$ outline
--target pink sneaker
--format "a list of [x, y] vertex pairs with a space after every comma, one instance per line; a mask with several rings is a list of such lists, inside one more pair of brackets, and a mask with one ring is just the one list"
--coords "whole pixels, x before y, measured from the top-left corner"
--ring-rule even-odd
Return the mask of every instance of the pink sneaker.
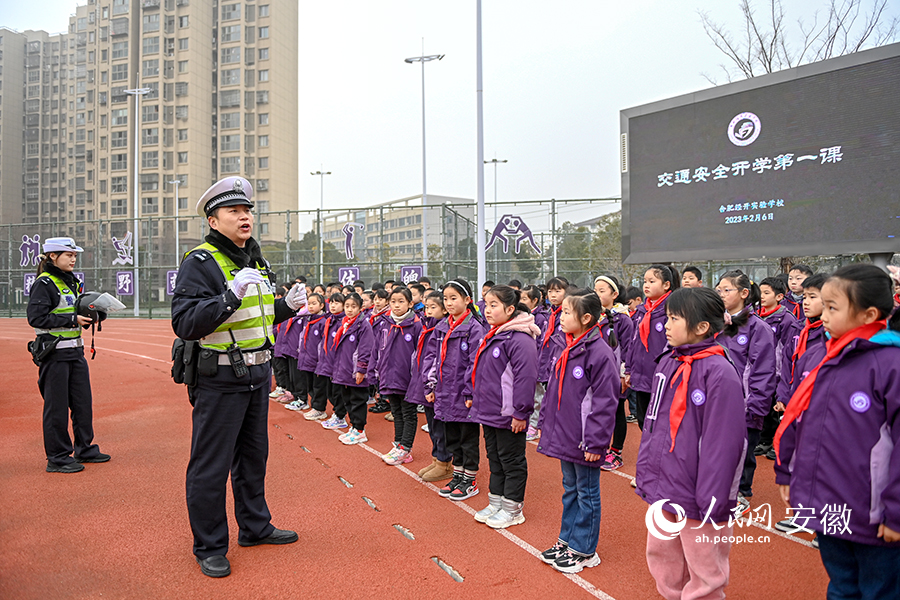
[[540, 436], [540, 431], [530, 425], [526, 434], [526, 441], [530, 441], [538, 439]]
[[387, 465], [397, 465], [404, 464], [414, 461], [410, 451], [401, 446], [398, 446], [382, 458]]

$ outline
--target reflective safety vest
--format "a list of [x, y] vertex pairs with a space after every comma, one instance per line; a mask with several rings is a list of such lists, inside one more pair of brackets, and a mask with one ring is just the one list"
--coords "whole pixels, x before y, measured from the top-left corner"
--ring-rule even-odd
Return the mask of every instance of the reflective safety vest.
[[[235, 341], [243, 351], [250, 351], [262, 348], [267, 341], [274, 346], [273, 326], [274, 322], [274, 291], [264, 270], [260, 269], [265, 280], [263, 284], [249, 286], [239, 308], [212, 333], [200, 339], [200, 347], [223, 352]], [[193, 250], [206, 250], [214, 257], [230, 287], [236, 273], [240, 270], [232, 260], [210, 243], [203, 243]]]
[[[39, 274], [38, 278], [47, 277], [54, 283], [58, 290], [60, 295], [60, 299], [57, 307], [52, 310], [50, 314], [73, 314], [76, 312], [75, 303], [79, 290], [73, 290], [57, 276], [46, 272]], [[65, 339], [72, 339], [81, 337], [81, 327], [65, 327], [67, 328], [45, 329], [41, 329], [35, 328], [35, 334], [48, 334]]]

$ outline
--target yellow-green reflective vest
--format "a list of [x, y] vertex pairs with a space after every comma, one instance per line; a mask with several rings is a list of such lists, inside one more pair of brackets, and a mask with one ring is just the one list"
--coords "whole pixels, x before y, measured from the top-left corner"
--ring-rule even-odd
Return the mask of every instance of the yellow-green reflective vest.
[[[274, 346], [273, 328], [274, 320], [274, 293], [266, 274], [261, 270], [265, 279], [263, 284], [249, 286], [239, 308], [212, 333], [200, 339], [201, 347], [223, 352], [232, 344], [232, 336], [239, 347], [246, 352], [262, 348], [267, 340]], [[235, 263], [217, 248], [209, 243], [203, 243], [193, 250], [206, 250], [214, 257], [229, 285], [239, 270]]]
[[[51, 314], [75, 314], [75, 303], [77, 296], [77, 290], [72, 289], [56, 275], [45, 272], [39, 275], [38, 278], [44, 277], [48, 278], [54, 283], [58, 290], [60, 295], [60, 299], [57, 307], [52, 310]], [[81, 337], [81, 327], [69, 328], [43, 329], [35, 328], [35, 334], [47, 334], [66, 339], [72, 339]]]

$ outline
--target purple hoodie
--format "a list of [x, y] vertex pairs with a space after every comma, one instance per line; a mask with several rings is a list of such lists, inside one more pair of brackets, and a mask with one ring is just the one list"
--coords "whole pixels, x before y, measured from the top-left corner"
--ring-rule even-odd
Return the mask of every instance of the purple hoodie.
[[426, 365], [424, 358], [429, 352], [429, 346], [432, 342], [434, 329], [437, 323], [435, 319], [427, 317], [422, 322], [422, 329], [411, 357], [411, 379], [406, 395], [406, 401], [418, 404], [432, 406], [425, 399], [424, 377]]
[[279, 331], [275, 346], [275, 354], [281, 356], [288, 356], [297, 358], [298, 354], [297, 350], [300, 334], [304, 326], [307, 315], [301, 316], [294, 316], [283, 322], [278, 325]]
[[537, 379], [537, 350], [534, 340], [541, 333], [530, 313], [521, 313], [499, 327], [494, 335], [485, 344], [478, 357], [478, 363], [473, 373], [467, 373], [467, 377], [473, 380], [472, 406], [468, 416], [472, 421], [497, 428], [510, 429], [512, 419], [527, 420], [534, 409], [534, 396]]
[[406, 396], [410, 387], [412, 358], [416, 351], [418, 339], [422, 329], [421, 321], [411, 310], [407, 316], [400, 324], [396, 324], [393, 317], [388, 317], [391, 326], [376, 333], [375, 345], [377, 349], [376, 378], [379, 383], [379, 390], [381, 394], [395, 394]]
[[777, 381], [775, 376], [776, 370], [775, 337], [770, 327], [757, 315], [751, 312], [747, 321], [734, 336], [718, 335], [717, 342], [728, 350], [729, 358], [733, 363], [741, 379], [746, 401], [746, 418], [747, 428], [762, 430], [764, 419], [770, 409], [771, 400], [775, 394]]
[[[558, 357], [565, 348], [566, 344], [565, 334], [562, 331], [559, 322], [559, 317], [561, 313], [561, 308], [554, 308], [548, 315], [547, 321], [537, 341], [539, 350], [538, 381], [543, 382], [549, 381], [552, 368], [555, 364]], [[553, 332], [548, 338], [547, 333], [552, 323], [553, 327]]]
[[[391, 318], [391, 311], [388, 306], [382, 312], [370, 314], [367, 319], [372, 328], [375, 341], [371, 358], [371, 364], [376, 365], [378, 360], [380, 351], [384, 340], [384, 333], [390, 326], [393, 322]], [[369, 370], [367, 377], [368, 384], [377, 388], [379, 384], [377, 376], [377, 370], [373, 368]]]
[[323, 331], [327, 318], [326, 312], [314, 315], [307, 315], [305, 318], [304, 326], [299, 333], [298, 348], [298, 370], [311, 372], [315, 372], [318, 360]]
[[[797, 368], [793, 363], [793, 356], [802, 333], [803, 325], [797, 330], [792, 345], [783, 347], [782, 362], [783, 366], [778, 384], [776, 398], [786, 405], [796, 387], [797, 382], [792, 381], [792, 374], [798, 374], [798, 382], [801, 378], [796, 370]], [[818, 360], [821, 360], [825, 353], [824, 346], [825, 343], [824, 328], [821, 326], [810, 330], [807, 341], [807, 353], [815, 346], [821, 346], [822, 350]]]
[[785, 295], [781, 303], [797, 320], [802, 322], [805, 318], [803, 306], [802, 295], [799, 299], [795, 299], [792, 292], [788, 291]]
[[549, 316], [549, 313], [545, 305], [539, 304], [532, 312], [534, 319], [535, 325], [540, 329], [540, 333], [535, 340], [539, 358], [540, 360], [541, 349], [541, 345], [543, 338], [543, 333], [545, 332]]
[[333, 358], [334, 354], [331, 348], [331, 343], [334, 338], [344, 316], [343, 312], [335, 315], [330, 313], [322, 332], [322, 340], [318, 347], [318, 357], [315, 374], [331, 378], [333, 370]]
[[785, 354], [792, 355], [802, 327], [794, 316], [784, 306], [780, 306], [775, 312], [761, 318], [771, 327], [775, 337], [776, 379], [776, 387], [782, 379], [784, 360]]
[[[337, 347], [332, 340], [329, 350], [332, 355], [332, 380], [334, 384], [356, 387], [368, 387], [368, 382], [357, 383], [355, 379], [355, 373], [367, 373], [374, 343], [372, 329], [367, 320], [360, 315], [346, 330], [337, 341]], [[343, 326], [338, 320], [333, 326], [336, 332]]]
[[693, 362], [687, 390], [686, 410], [677, 432], [673, 450], [669, 417], [675, 393], [681, 383], [681, 376], [673, 380], [681, 363], [674, 356], [692, 355], [715, 344], [711, 338], [695, 344], [677, 347], [660, 358], [654, 377], [655, 389], [645, 420], [636, 467], [636, 493], [648, 503], [669, 499], [662, 509], [672, 512], [669, 503], [681, 505], [688, 519], [702, 520], [712, 505], [710, 519], [718, 523], [727, 521], [735, 504], [746, 451], [746, 433], [744, 399], [738, 374], [726, 356], [713, 355]]
[[[541, 431], [538, 452], [554, 458], [587, 466], [599, 468], [601, 461], [589, 462], [584, 459], [584, 453], [604, 454], [609, 445], [613, 430], [620, 389], [620, 372], [613, 351], [595, 327], [570, 350], [564, 373], [559, 373], [556, 368], [552, 369], [540, 411], [538, 427]], [[562, 384], [562, 395], [558, 394]]]
[[441, 346], [449, 330], [449, 318], [442, 319], [436, 326], [429, 344], [429, 351], [422, 363], [428, 365], [423, 372], [425, 393], [435, 392], [434, 408], [436, 417], [441, 421], [470, 422], [468, 415], [469, 411], [464, 402], [472, 397], [471, 368], [478, 347], [485, 333], [483, 326], [470, 311], [465, 316], [463, 322], [454, 329], [447, 339], [446, 354], [441, 362]]
[[[801, 505], [815, 509], [815, 517], [806, 524], [808, 528], [844, 539], [876, 546], [899, 547], [900, 542], [888, 543], [877, 537], [878, 526], [882, 523], [896, 531], [900, 531], [900, 347], [884, 346], [869, 340], [855, 339], [837, 356], [826, 363], [819, 370], [808, 408], [796, 423], [796, 448], [791, 458], [781, 449], [782, 461], [789, 459], [791, 468], [790, 497], [792, 507]], [[839, 524], [836, 528], [824, 529], [823, 520], [829, 525]], [[846, 527], [841, 524], [841, 516], [847, 518]]]
[[665, 332], [665, 324], [667, 319], [666, 310], [667, 298], [654, 308], [650, 316], [650, 327], [648, 339], [648, 347], [644, 346], [640, 336], [640, 324], [646, 313], [646, 304], [639, 304], [632, 319], [634, 324], [633, 335], [626, 360], [626, 366], [631, 376], [630, 386], [633, 390], [646, 393], [651, 392], [651, 380], [656, 369], [656, 359], [667, 349], [668, 344]]
[[[626, 314], [613, 311], [613, 321], [612, 326], [616, 337], [617, 345], [613, 351], [619, 365], [626, 365], [626, 360], [632, 341], [634, 325], [630, 317]], [[604, 337], [609, 343], [610, 339], [609, 330], [610, 326], [609, 322], [604, 318], [601, 328]], [[627, 365], [624, 371], [628, 372]]]

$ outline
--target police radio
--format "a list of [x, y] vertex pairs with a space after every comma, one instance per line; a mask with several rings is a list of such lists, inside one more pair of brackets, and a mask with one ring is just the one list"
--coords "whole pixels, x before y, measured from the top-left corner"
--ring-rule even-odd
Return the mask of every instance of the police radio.
[[250, 373], [244, 361], [243, 354], [240, 348], [237, 344], [233, 332], [229, 329], [229, 334], [232, 340], [232, 344], [227, 348], [226, 352], [236, 377], [241, 378], [246, 376]]

